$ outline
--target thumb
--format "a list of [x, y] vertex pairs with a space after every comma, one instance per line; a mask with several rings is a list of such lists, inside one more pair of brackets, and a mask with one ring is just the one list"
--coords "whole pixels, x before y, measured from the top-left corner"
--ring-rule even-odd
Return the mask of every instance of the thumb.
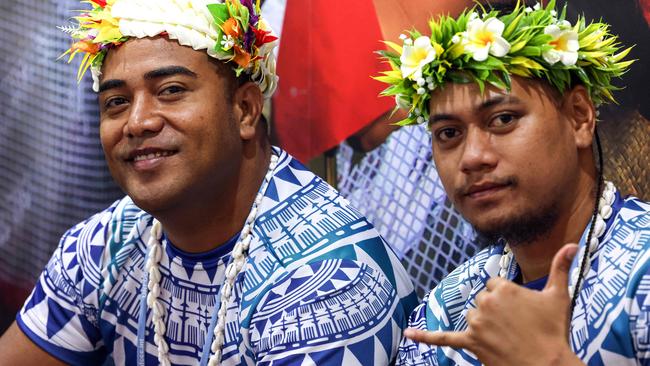
[[547, 283], [544, 290], [562, 291], [562, 293], [567, 294], [567, 290], [569, 274], [569, 270], [573, 259], [578, 251], [578, 245], [574, 244], [565, 244], [554, 256], [551, 266]]

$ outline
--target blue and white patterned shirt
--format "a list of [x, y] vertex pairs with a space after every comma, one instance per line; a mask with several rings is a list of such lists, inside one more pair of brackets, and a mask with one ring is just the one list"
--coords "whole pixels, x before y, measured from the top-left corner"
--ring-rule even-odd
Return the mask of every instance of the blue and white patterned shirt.
[[[650, 278], [650, 205], [633, 197], [623, 200], [617, 192], [612, 215], [606, 222], [607, 226], [605, 234], [601, 238], [596, 252], [592, 254], [590, 268], [578, 298], [571, 323], [570, 343], [573, 350], [582, 361], [589, 365], [650, 365]], [[432, 292], [428, 294], [410, 316], [409, 326], [417, 329], [437, 331], [461, 331], [467, 328], [465, 314], [468, 309], [475, 307], [474, 298], [483, 289], [490, 278], [498, 276], [500, 267], [499, 262], [503, 252], [503, 245], [495, 245], [481, 251], [446, 277]], [[414, 342], [405, 338], [400, 345], [397, 365], [481, 365], [474, 354], [461, 349], [432, 346]], [[518, 267], [508, 275], [512, 281], [518, 274]], [[583, 247], [586, 240], [586, 229], [579, 245]], [[575, 258], [572, 269], [578, 264]]]
[[[387, 365], [395, 356], [407, 317], [417, 302], [412, 286], [400, 262], [369, 222], [332, 188], [283, 151], [274, 147], [279, 160], [260, 206], [247, 261], [234, 286], [234, 301], [228, 305], [222, 365]], [[17, 319], [18, 325], [31, 340], [58, 359], [74, 365], [100, 364], [107, 359], [118, 365], [135, 365], [138, 321], [146, 242], [150, 235], [152, 217], [137, 207], [127, 197], [66, 232]], [[162, 276], [160, 298], [166, 306], [166, 336], [171, 363], [177, 365], [198, 365], [215, 304], [215, 298], [225, 277], [224, 270], [236, 238], [207, 253], [192, 254], [179, 251], [163, 236], [167, 252], [159, 264]], [[147, 311], [146, 364], [157, 364], [157, 349], [153, 341], [152, 313]]]

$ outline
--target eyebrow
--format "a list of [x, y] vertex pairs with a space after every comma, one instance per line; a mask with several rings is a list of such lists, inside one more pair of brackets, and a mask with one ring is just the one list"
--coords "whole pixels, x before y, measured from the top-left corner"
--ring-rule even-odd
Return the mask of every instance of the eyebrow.
[[[197, 74], [185, 67], [181, 66], [174, 65], [170, 66], [164, 67], [150, 71], [144, 74], [144, 80], [151, 80], [176, 75], [184, 75], [189, 76], [193, 78], [198, 78]], [[126, 81], [119, 79], [111, 79], [101, 83], [99, 87], [99, 93], [103, 92], [110, 89], [122, 87], [126, 85]]]
[[[518, 98], [511, 96], [496, 96], [485, 101], [478, 105], [475, 109], [477, 112], [481, 112], [485, 110], [500, 104], [521, 104], [521, 102]], [[453, 114], [443, 113], [438, 114], [430, 115], [429, 122], [429, 126], [443, 120], [456, 120], [459, 118]]]
[[194, 78], [198, 78], [197, 74], [185, 67], [181, 66], [173, 65], [174, 66], [169, 66], [153, 70], [148, 72], [144, 74], [144, 79], [148, 80], [165, 77], [176, 75], [184, 75], [189, 76]]
[[111, 79], [101, 83], [99, 86], [98, 93], [101, 93], [107, 90], [124, 86], [126, 84], [124, 80], [112, 79]]

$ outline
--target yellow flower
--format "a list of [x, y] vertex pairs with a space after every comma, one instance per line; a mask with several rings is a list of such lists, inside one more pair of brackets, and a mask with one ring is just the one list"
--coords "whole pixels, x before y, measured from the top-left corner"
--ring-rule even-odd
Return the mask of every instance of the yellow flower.
[[412, 45], [405, 44], [403, 48], [403, 52], [400, 58], [402, 77], [405, 78], [418, 79], [422, 77], [422, 70], [424, 66], [435, 60], [438, 52], [438, 47], [433, 46], [429, 37], [425, 36], [421, 36], [414, 41]]
[[555, 48], [543, 53], [543, 58], [551, 65], [552, 65], [560, 61], [566, 66], [575, 65], [577, 61], [579, 48], [578, 33], [570, 28], [568, 29], [563, 29], [559, 26], [554, 24], [554, 25], [545, 26], [544, 33], [552, 36], [554, 38], [548, 43]]
[[505, 27], [503, 22], [496, 18], [488, 18], [485, 22], [477, 17], [468, 22], [467, 27], [467, 31], [462, 33], [462, 43], [466, 52], [470, 53], [475, 61], [485, 61], [488, 57], [488, 53], [496, 57], [501, 57], [506, 55], [510, 49], [510, 45], [505, 39], [501, 37]]

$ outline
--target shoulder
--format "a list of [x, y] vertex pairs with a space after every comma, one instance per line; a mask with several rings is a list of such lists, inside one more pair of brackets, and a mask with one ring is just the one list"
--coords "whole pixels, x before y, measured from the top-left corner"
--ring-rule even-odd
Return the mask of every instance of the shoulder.
[[104, 210], [93, 215], [84, 221], [75, 225], [63, 235], [59, 245], [42, 276], [43, 280], [51, 280], [55, 288], [76, 289], [80, 296], [88, 301], [98, 295], [95, 291], [102, 287], [105, 280], [107, 267], [119, 252], [124, 243], [123, 239], [142, 215], [142, 211], [135, 206], [130, 198], [126, 197], [115, 202]]
[[78, 256], [77, 260], [85, 267], [90, 266], [98, 270], [110, 260], [110, 253], [118, 251], [119, 247], [123, 245], [125, 239], [132, 231], [135, 225], [146, 214], [134, 204], [128, 196], [115, 202], [104, 210], [95, 214], [86, 220], [74, 226], [63, 235], [59, 250], [65, 253], [70, 253]]
[[99, 330], [100, 289], [103, 283], [105, 274], [103, 271], [110, 233], [118, 221], [114, 218], [124, 214], [124, 210], [130, 200], [123, 199], [69, 229], [64, 235], [41, 275], [32, 293], [17, 317], [17, 322], [25, 334], [47, 352], [68, 363], [77, 364], [95, 364], [102, 357], [101, 344], [102, 335]]
[[280, 150], [279, 164], [265, 194], [260, 214], [255, 229], [258, 240], [251, 245], [251, 256], [255, 257], [255, 251], [260, 250], [267, 251], [288, 273], [296, 268], [325, 259], [345, 259], [362, 262], [385, 274], [394, 285], [408, 281], [406, 274], [398, 259], [371, 223], [331, 186], [305, 168], [297, 161]]
[[629, 196], [622, 200], [622, 204], [618, 214], [618, 219], [634, 230], [643, 231], [650, 230], [650, 203], [639, 199], [633, 196]]
[[606, 236], [608, 240], [603, 250], [604, 259], [614, 262], [622, 263], [623, 258], [627, 258], [627, 263], [628, 293], [636, 291], [641, 281], [650, 281], [650, 204], [635, 197], [631, 196], [621, 200], [621, 205], [613, 224]]

